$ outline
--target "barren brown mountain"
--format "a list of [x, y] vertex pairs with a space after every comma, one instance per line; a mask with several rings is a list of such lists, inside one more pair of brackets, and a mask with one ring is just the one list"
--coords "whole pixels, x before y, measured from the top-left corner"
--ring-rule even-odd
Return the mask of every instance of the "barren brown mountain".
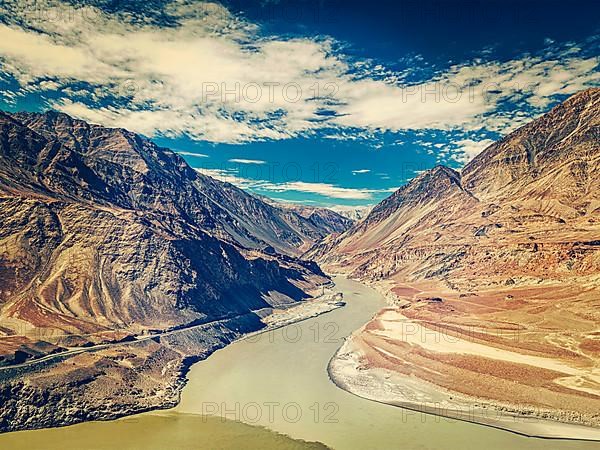
[[[388, 376], [422, 380], [426, 386], [448, 393], [447, 399], [465, 398], [463, 403], [496, 405], [500, 409], [547, 417], [562, 421], [600, 425], [600, 197], [600, 89], [590, 89], [573, 96], [553, 110], [488, 147], [459, 172], [440, 166], [420, 175], [375, 207], [369, 216], [338, 237], [324, 241], [308, 253], [332, 272], [342, 272], [374, 284], [387, 293], [394, 306], [382, 312], [347, 344], [340, 355], [358, 358], [355, 369], [388, 371]], [[352, 376], [344, 381], [350, 389], [368, 396], [385, 395], [366, 392]], [[405, 325], [414, 333], [407, 336]]]
[[[275, 308], [286, 308], [319, 293], [330, 281], [315, 263], [299, 259], [295, 255], [334, 228], [341, 232], [350, 222], [334, 213], [319, 220], [268, 204], [231, 185], [197, 173], [178, 155], [126, 130], [91, 125], [62, 114], [51, 112], [43, 114], [0, 114], [0, 367], [0, 396], [4, 405], [0, 414], [0, 430], [70, 423], [88, 418], [112, 417], [136, 410], [172, 405], [176, 400], [189, 355], [200, 358], [242, 334], [262, 327], [259, 316]], [[188, 334], [169, 334], [172, 330], [190, 328]], [[28, 414], [33, 404], [39, 406], [39, 414]], [[122, 341], [133, 345], [113, 346]]]

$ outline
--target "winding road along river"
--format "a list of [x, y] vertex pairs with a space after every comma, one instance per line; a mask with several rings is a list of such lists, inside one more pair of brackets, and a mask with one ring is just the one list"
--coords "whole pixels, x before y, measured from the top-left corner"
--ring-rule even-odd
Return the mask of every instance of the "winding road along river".
[[[462, 449], [502, 450], [507, 449], [598, 449], [598, 443], [591, 442], [529, 438], [493, 428], [415, 412], [362, 399], [338, 388], [328, 379], [327, 368], [328, 362], [347, 336], [367, 322], [385, 303], [383, 297], [374, 290], [356, 282], [337, 277], [335, 281], [348, 305], [330, 313], [234, 343], [193, 366], [179, 406], [172, 411], [147, 413], [112, 422], [83, 424], [61, 429], [14, 433], [0, 437], [0, 448], [35, 448], [35, 442], [43, 443], [44, 448], [93, 448], [152, 449], [253, 448], [251, 436], [246, 428], [238, 437], [237, 444], [227, 447], [223, 441], [219, 446], [219, 432], [211, 433], [213, 429], [234, 424], [217, 419], [201, 419], [199, 414], [211, 413], [254, 425], [260, 425], [295, 438], [311, 441], [319, 441], [335, 449]], [[293, 448], [271, 444], [261, 448]]]

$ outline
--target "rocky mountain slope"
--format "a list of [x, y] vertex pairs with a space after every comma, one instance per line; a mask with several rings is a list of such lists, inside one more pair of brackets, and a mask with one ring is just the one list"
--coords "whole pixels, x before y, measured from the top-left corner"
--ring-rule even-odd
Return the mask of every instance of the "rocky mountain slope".
[[[352, 223], [330, 211], [327, 221], [314, 222], [303, 215], [261, 200], [234, 186], [195, 172], [182, 159], [154, 146], [151, 142], [125, 130], [109, 130], [74, 119], [64, 114], [50, 112], [46, 114], [19, 113], [12, 116], [27, 128], [52, 141], [59, 141], [65, 148], [77, 150], [84, 164], [90, 165], [95, 174], [105, 186], [86, 184], [80, 194], [93, 196], [94, 201], [101, 201], [123, 208], [157, 209], [163, 211], [182, 211], [216, 237], [248, 248], [257, 249], [272, 247], [279, 253], [295, 256], [328, 234], [334, 229], [339, 232], [348, 228]], [[172, 190], [186, 184], [186, 191], [174, 196]], [[28, 178], [22, 172], [19, 179], [21, 184]], [[90, 187], [93, 191], [87, 194], [83, 192]], [[123, 192], [124, 185], [129, 192]]]
[[[309, 223], [273, 207], [232, 186], [199, 174], [174, 153], [130, 132], [91, 125], [51, 111], [46, 114], [0, 114], [0, 273], [2, 280], [0, 291], [0, 334], [23, 336], [42, 329], [71, 333], [99, 333], [117, 328], [131, 333], [181, 326], [187, 323], [243, 314], [257, 309], [291, 303], [307, 298], [327, 280], [316, 264], [278, 254], [277, 250], [298, 250], [293, 244], [303, 245], [305, 237], [296, 231]], [[284, 218], [296, 220], [294, 229]], [[316, 234], [316, 226], [310, 221], [310, 230]], [[269, 254], [260, 251], [270, 247]]]
[[56, 112], [0, 114], [0, 362], [0, 431], [63, 425], [85, 420], [112, 418], [149, 409], [176, 405], [188, 365], [244, 334], [266, 326], [260, 319], [274, 309], [292, 309], [289, 317], [317, 314], [336, 305], [301, 302], [321, 293], [330, 282], [317, 264], [294, 256], [332, 230], [342, 231], [349, 224], [335, 215], [307, 217], [289, 209], [273, 206], [233, 186], [197, 173], [179, 156], [134, 133], [89, 124]]
[[407, 279], [435, 279], [446, 280], [460, 278], [467, 284], [475, 273], [504, 281], [512, 276], [552, 276], [560, 279], [570, 275], [596, 274], [599, 269], [596, 250], [600, 216], [600, 143], [600, 89], [590, 89], [571, 98], [544, 116], [517, 130], [485, 150], [460, 172], [440, 166], [420, 175], [376, 206], [366, 218], [338, 237], [320, 244], [307, 253], [307, 257], [314, 257], [327, 264], [366, 278], [388, 278], [400, 273]]
[[[544, 115], [487, 148], [459, 172], [440, 165], [420, 175], [375, 207], [370, 214], [343, 234], [323, 241], [307, 253], [333, 272], [344, 272], [373, 284], [387, 293], [393, 306], [379, 314], [347, 344], [332, 367], [344, 368], [338, 377], [346, 387], [359, 395], [414, 407], [414, 399], [444, 399], [444, 409], [472, 412], [473, 404], [498, 412], [502, 419], [493, 425], [528, 432], [527, 426], [506, 425], [523, 416], [600, 426], [598, 407], [600, 400], [600, 215], [600, 88], [582, 91]], [[389, 392], [391, 378], [402, 386]], [[414, 392], [404, 389], [412, 385]]]

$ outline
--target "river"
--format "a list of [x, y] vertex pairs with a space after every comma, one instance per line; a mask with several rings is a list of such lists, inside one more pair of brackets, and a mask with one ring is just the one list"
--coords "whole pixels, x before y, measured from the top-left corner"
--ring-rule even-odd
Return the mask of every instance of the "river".
[[260, 448], [294, 448], [295, 444], [258, 427], [246, 427], [232, 438], [231, 431], [243, 425], [217, 418], [204, 419], [201, 414], [212, 414], [252, 425], [260, 425], [296, 439], [321, 442], [335, 449], [406, 449], [410, 450], [441, 449], [484, 449], [488, 450], [521, 449], [598, 449], [599, 444], [592, 442], [529, 438], [490, 427], [415, 412], [362, 399], [338, 388], [328, 378], [327, 365], [344, 338], [367, 322], [385, 303], [383, 297], [374, 290], [359, 283], [338, 277], [334, 280], [344, 295], [346, 306], [327, 314], [234, 343], [193, 366], [179, 406], [168, 412], [147, 413], [111, 422], [82, 424], [60, 429], [19, 432], [0, 436], [0, 449], [36, 448], [35, 443], [43, 441], [45, 449], [123, 449], [244, 448]]

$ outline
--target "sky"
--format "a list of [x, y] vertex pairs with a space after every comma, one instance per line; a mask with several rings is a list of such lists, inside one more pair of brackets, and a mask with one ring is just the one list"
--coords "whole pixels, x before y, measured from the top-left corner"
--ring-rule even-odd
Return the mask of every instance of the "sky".
[[277, 0], [206, 2], [187, 0], [161, 0], [129, 1], [5, 0], [0, 5], [0, 108], [10, 111], [54, 109], [94, 123], [130, 129], [180, 153], [193, 168], [256, 193], [285, 201], [339, 208], [375, 204], [421, 172], [441, 163], [459, 169], [489, 144], [544, 113], [569, 96], [585, 88], [600, 85], [600, 3], [593, 1], [401, 1]]

